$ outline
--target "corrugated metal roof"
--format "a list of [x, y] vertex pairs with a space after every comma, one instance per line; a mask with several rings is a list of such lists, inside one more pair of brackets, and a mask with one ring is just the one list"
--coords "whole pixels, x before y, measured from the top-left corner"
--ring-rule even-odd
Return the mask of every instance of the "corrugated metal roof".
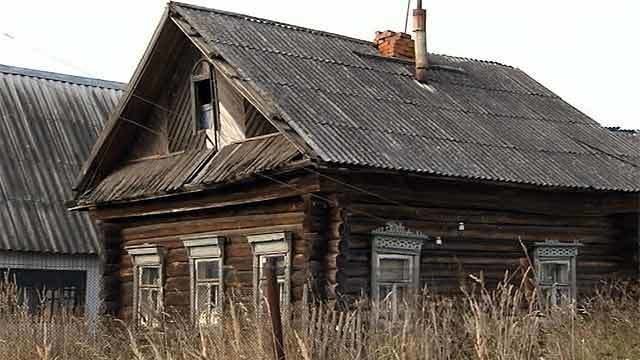
[[610, 127], [609, 130], [617, 137], [622, 141], [631, 143], [635, 145], [636, 152], [640, 157], [640, 130], [627, 129], [623, 129], [618, 127]]
[[259, 173], [283, 168], [302, 157], [300, 152], [280, 133], [261, 137], [253, 138], [227, 145], [218, 152], [212, 150], [204, 151], [197, 150], [173, 154], [161, 157], [143, 159], [131, 162], [107, 176], [94, 188], [79, 197], [78, 205], [107, 203], [115, 201], [133, 200], [178, 193], [209, 185], [238, 181]]
[[449, 176], [549, 186], [605, 190], [640, 191], [640, 158], [632, 143], [620, 139], [520, 70], [496, 63], [433, 54], [427, 87], [413, 80], [413, 64], [379, 57], [373, 43], [242, 15], [171, 2], [171, 7], [202, 35], [212, 52], [220, 55], [237, 70], [240, 80], [250, 84], [273, 99], [285, 119], [324, 161], [331, 163], [364, 166]]
[[77, 254], [95, 254], [100, 248], [93, 224], [86, 214], [67, 212], [64, 202], [72, 197], [72, 188], [75, 179], [110, 111], [114, 108], [123, 88], [123, 84], [113, 82], [0, 65], [0, 250]]

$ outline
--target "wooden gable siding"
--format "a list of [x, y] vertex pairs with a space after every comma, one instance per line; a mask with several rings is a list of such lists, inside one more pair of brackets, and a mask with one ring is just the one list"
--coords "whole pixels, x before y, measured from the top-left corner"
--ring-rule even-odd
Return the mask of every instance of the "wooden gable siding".
[[[325, 179], [323, 189], [334, 187], [336, 201], [330, 208], [328, 236], [327, 276], [331, 297], [357, 297], [370, 292], [371, 231], [384, 225], [384, 221], [399, 221], [408, 227], [425, 233], [433, 239], [423, 247], [420, 268], [421, 284], [437, 292], [452, 294], [458, 293], [462, 281], [470, 281], [468, 274], [482, 275], [488, 287], [493, 287], [504, 278], [505, 271], [513, 272], [519, 269], [522, 261], [526, 259], [520, 240], [529, 251], [534, 243], [549, 240], [582, 242], [577, 265], [578, 288], [583, 295], [589, 292], [602, 280], [637, 277], [637, 215], [625, 213], [635, 202], [634, 195], [625, 196], [590, 193], [565, 193], [509, 187], [442, 182], [390, 175], [378, 176], [370, 175], [337, 177], [350, 186], [337, 185], [333, 180]], [[631, 204], [618, 209], [605, 205], [613, 202]], [[457, 232], [457, 226], [460, 221], [465, 222], [465, 232]], [[442, 236], [443, 246], [435, 245], [436, 236]]]
[[155, 102], [147, 118], [137, 121], [150, 130], [139, 127], [129, 160], [154, 155], [162, 155], [187, 150], [206, 149], [206, 138], [204, 133], [195, 133], [192, 118], [191, 73], [194, 65], [201, 57], [200, 52], [183, 35], [180, 42], [176, 47], [176, 57], [170, 60], [168, 68], [171, 75], [167, 77], [166, 82], [161, 86], [162, 91], [156, 100], [148, 99]]
[[[193, 96], [191, 92], [193, 66], [202, 59], [202, 54], [185, 36], [178, 50], [180, 56], [176, 57], [172, 74], [147, 119], [140, 122], [150, 130], [140, 128], [129, 160], [154, 155], [161, 155], [191, 150], [203, 150], [213, 144], [208, 144], [207, 132], [202, 131], [196, 132], [194, 127], [192, 109]], [[220, 112], [218, 142], [219, 149], [233, 142], [256, 136], [264, 135], [277, 132], [274, 127], [241, 95], [237, 92], [225, 77], [217, 72], [216, 77], [218, 99]], [[216, 135], [213, 131], [209, 131], [209, 138], [213, 141]], [[203, 65], [197, 73], [204, 73]]]
[[166, 15], [162, 20], [134, 75], [124, 98], [105, 127], [91, 153], [90, 159], [101, 158], [98, 162], [94, 163], [90, 160], [84, 166], [81, 173], [82, 178], [78, 185], [78, 189], [83, 190], [99, 181], [129, 158], [141, 156], [136, 154], [135, 145], [141, 141], [137, 138], [141, 132], [152, 139], [155, 135], [145, 130], [141, 131], [140, 125], [145, 125], [147, 119], [157, 105], [158, 100], [161, 96], [169, 77], [173, 72], [176, 60], [185, 44], [184, 35], [172, 22], [166, 22]]

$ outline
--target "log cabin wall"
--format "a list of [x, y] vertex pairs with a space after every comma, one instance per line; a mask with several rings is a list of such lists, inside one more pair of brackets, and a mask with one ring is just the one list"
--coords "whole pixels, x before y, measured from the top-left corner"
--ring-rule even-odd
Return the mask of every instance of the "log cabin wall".
[[181, 215], [160, 216], [115, 222], [109, 228], [119, 228], [119, 241], [110, 241], [111, 244], [117, 243], [117, 254], [114, 248], [111, 253], [111, 262], [117, 261], [117, 276], [112, 272], [106, 275], [112, 287], [109, 292], [110, 310], [124, 320], [132, 320], [133, 288], [133, 269], [132, 260], [125, 250], [126, 246], [145, 244], [155, 244], [163, 246], [166, 250], [165, 261], [164, 303], [166, 312], [189, 316], [189, 293], [190, 280], [187, 252], [180, 237], [209, 233], [225, 237], [225, 255], [224, 262], [226, 295], [234, 294], [247, 301], [252, 298], [253, 261], [251, 245], [247, 242], [246, 235], [286, 231], [291, 232], [293, 251], [291, 279], [292, 301], [302, 300], [305, 281], [309, 280], [308, 267], [310, 254], [308, 241], [318, 239], [316, 226], [313, 222], [305, 223], [305, 213], [309, 211], [322, 215], [322, 205], [314, 205], [299, 196], [294, 196], [252, 204], [233, 206]]
[[[582, 245], [577, 264], [579, 294], [587, 294], [601, 279], [637, 277], [638, 214], [628, 210], [635, 205], [626, 197], [613, 194], [544, 191], [507, 186], [438, 181], [431, 179], [391, 175], [329, 173], [320, 183], [303, 177], [293, 178], [300, 191], [294, 194], [290, 188], [272, 184], [263, 187], [251, 184], [243, 185], [228, 191], [248, 194], [249, 187], [261, 195], [248, 195], [239, 205], [235, 199], [231, 204], [206, 210], [191, 210], [185, 214], [151, 215], [160, 208], [179, 209], [185, 204], [166, 203], [126, 208], [137, 217], [118, 216], [115, 210], [104, 210], [93, 213], [108, 222], [101, 225], [107, 256], [105, 278], [107, 309], [124, 319], [132, 319], [133, 271], [131, 258], [123, 248], [134, 245], [157, 244], [166, 248], [164, 298], [166, 311], [187, 314], [189, 309], [189, 272], [187, 254], [180, 237], [208, 233], [225, 237], [225, 286], [228, 294], [234, 293], [247, 301], [251, 300], [253, 271], [252, 250], [245, 236], [253, 234], [287, 231], [292, 233], [293, 254], [291, 280], [292, 301], [304, 300], [306, 296], [348, 304], [357, 298], [368, 295], [370, 286], [371, 232], [388, 221], [400, 221], [410, 229], [422, 231], [432, 237], [442, 236], [443, 246], [437, 246], [433, 240], [423, 247], [420, 268], [420, 283], [442, 294], [459, 294], [460, 284], [470, 273], [483, 276], [488, 286], [495, 286], [503, 277], [506, 270], [515, 271], [526, 256], [519, 239], [529, 251], [533, 243], [547, 240], [580, 241]], [[221, 193], [210, 198], [212, 205], [221, 200], [215, 196], [228, 196]], [[462, 220], [466, 230], [460, 234], [456, 227]], [[335, 179], [348, 185], [337, 184]]]
[[[504, 278], [505, 271], [516, 271], [526, 257], [520, 239], [529, 252], [533, 243], [547, 240], [578, 241], [582, 243], [577, 261], [577, 283], [579, 294], [586, 295], [602, 280], [614, 278], [629, 278], [637, 276], [637, 208], [631, 195], [547, 191], [506, 186], [499, 186], [458, 182], [446, 182], [423, 178], [391, 175], [340, 175], [335, 173], [324, 179], [323, 189], [333, 188], [338, 199], [330, 210], [329, 248], [327, 257], [329, 286], [335, 288], [334, 295], [349, 300], [370, 292], [371, 231], [383, 225], [385, 221], [400, 221], [409, 228], [423, 232], [432, 237], [441, 236], [444, 244], [438, 247], [433, 240], [423, 247], [420, 268], [420, 282], [432, 290], [443, 294], [458, 294], [462, 281], [469, 281], [468, 274], [482, 275], [487, 285], [493, 287]], [[465, 231], [458, 231], [459, 222], [465, 222]], [[630, 208], [636, 209], [634, 214], [628, 214]], [[349, 185], [337, 184], [334, 179]]]

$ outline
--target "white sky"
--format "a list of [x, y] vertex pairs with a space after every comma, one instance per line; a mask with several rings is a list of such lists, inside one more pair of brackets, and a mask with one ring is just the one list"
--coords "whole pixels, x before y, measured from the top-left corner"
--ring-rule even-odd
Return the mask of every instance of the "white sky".
[[[482, 0], [423, 0], [428, 10], [429, 51], [452, 55], [494, 60], [521, 68], [569, 102], [605, 125], [640, 129], [640, 110], [637, 86], [640, 82], [640, 1], [634, 0]], [[127, 82], [133, 72], [165, 7], [164, 0], [58, 0], [54, 1], [0, 0], [0, 63]], [[365, 39], [372, 39], [376, 30], [404, 30], [405, 0], [185, 0], [195, 4], [248, 14]]]

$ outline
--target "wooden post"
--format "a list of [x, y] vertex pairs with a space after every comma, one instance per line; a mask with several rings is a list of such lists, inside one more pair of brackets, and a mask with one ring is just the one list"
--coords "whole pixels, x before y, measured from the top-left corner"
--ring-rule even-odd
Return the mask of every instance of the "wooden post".
[[283, 337], [282, 321], [280, 307], [280, 299], [279, 288], [277, 283], [276, 270], [277, 265], [275, 257], [266, 258], [266, 262], [264, 266], [266, 300], [272, 327], [272, 331], [274, 350], [274, 360], [285, 360], [284, 344]]

